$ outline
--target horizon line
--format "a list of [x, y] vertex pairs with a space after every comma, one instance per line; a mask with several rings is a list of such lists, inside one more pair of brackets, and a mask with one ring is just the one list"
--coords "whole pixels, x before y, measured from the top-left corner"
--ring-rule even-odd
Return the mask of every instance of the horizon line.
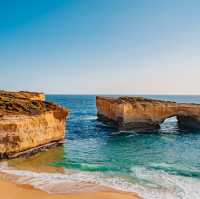
[[145, 94], [129, 94], [131, 93], [127, 94], [112, 94], [94, 93], [95, 94], [91, 93], [54, 93], [42, 92], [46, 95], [70, 95], [74, 96], [79, 95], [86, 95], [90, 96], [92, 95], [96, 96], [98, 95], [102, 96], [105, 95], [120, 96], [135, 96], [133, 95], [138, 96], [136, 95], [141, 96], [141, 95], [144, 96], [142, 95], [147, 96], [145, 95], [154, 96], [158, 95], [161, 96], [173, 96], [171, 95], [178, 96], [200, 96], [200, 94], [178, 94], [174, 93], [170, 94], [163, 94], [165, 93], [159, 94], [147, 94], [149, 93]]

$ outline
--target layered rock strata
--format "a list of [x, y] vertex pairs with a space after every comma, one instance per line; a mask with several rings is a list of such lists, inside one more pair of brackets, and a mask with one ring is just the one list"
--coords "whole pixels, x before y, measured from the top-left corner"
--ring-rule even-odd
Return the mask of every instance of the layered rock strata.
[[26, 98], [32, 100], [38, 100], [45, 101], [45, 95], [44, 93], [34, 92], [22, 91], [16, 92], [2, 91], [4, 90], [0, 91], [0, 96], [2, 96], [12, 98]]
[[118, 127], [124, 129], [147, 130], [155, 129], [160, 128], [160, 124], [164, 122], [168, 118], [173, 117], [177, 117], [178, 123], [181, 128], [200, 129], [200, 104], [178, 103], [169, 101], [165, 101], [149, 99], [144, 98], [140, 97], [106, 97], [96, 96], [96, 102], [98, 118], [102, 120], [111, 122]]
[[64, 139], [65, 133], [65, 124], [66, 118], [68, 114], [68, 110], [55, 104], [43, 101], [44, 99], [44, 95], [40, 93], [18, 92], [9, 92], [1, 91], [0, 94], [0, 157], [3, 158], [17, 157], [19, 155], [25, 154], [26, 152], [33, 153], [33, 152], [52, 145], [60, 143]]

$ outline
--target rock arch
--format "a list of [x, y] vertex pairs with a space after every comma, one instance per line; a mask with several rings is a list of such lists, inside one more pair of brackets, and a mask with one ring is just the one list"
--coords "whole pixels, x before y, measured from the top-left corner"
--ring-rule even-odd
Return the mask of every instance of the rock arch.
[[125, 129], [155, 129], [160, 128], [160, 124], [164, 122], [168, 118], [173, 117], [177, 117], [178, 123], [182, 128], [200, 129], [200, 104], [196, 104], [178, 103], [170, 101], [167, 101], [148, 99], [140, 97], [105, 97], [97, 96], [96, 99], [97, 112], [98, 118], [104, 121], [108, 120], [111, 121], [120, 128]]

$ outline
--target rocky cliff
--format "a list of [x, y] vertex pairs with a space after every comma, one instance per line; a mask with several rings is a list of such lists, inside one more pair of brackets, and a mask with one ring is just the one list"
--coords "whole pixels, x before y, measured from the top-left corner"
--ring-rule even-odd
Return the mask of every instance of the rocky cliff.
[[108, 97], [97, 97], [96, 99], [97, 111], [98, 117], [102, 120], [106, 121], [110, 121], [114, 124], [120, 128], [125, 129], [134, 129], [138, 130], [143, 129], [147, 130], [148, 129], [155, 129], [160, 127], [160, 125], [165, 119], [176, 116], [177, 117], [179, 126], [185, 128], [189, 128], [200, 129], [200, 105], [198, 104], [174, 103], [176, 102], [147, 99], [140, 97], [120, 97], [116, 98]]
[[28, 152], [32, 153], [34, 151], [42, 149], [45, 146], [49, 146], [57, 143], [64, 139], [65, 133], [65, 123], [68, 112], [66, 109], [57, 105], [43, 101], [44, 95], [40, 93], [39, 94], [35, 93], [23, 92], [16, 93], [10, 92], [0, 92], [0, 157], [4, 158], [11, 157], [15, 157], [22, 154]]
[[0, 96], [2, 96], [12, 98], [26, 98], [32, 100], [39, 100], [43, 101], [45, 100], [45, 96], [44, 93], [32, 92], [25, 91], [13, 92], [4, 91], [0, 91]]

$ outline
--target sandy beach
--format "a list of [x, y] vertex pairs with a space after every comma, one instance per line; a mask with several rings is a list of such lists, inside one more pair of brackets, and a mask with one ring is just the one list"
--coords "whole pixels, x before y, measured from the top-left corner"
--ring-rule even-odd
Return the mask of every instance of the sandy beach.
[[70, 194], [49, 194], [46, 192], [39, 190], [35, 189], [32, 187], [28, 185], [20, 185], [12, 183], [8, 181], [0, 180], [0, 195], [2, 199], [34, 199], [38, 198], [43, 199], [95, 199], [141, 199], [141, 198], [134, 194], [127, 193], [114, 191], [109, 189], [105, 191], [95, 192], [86, 193]]

